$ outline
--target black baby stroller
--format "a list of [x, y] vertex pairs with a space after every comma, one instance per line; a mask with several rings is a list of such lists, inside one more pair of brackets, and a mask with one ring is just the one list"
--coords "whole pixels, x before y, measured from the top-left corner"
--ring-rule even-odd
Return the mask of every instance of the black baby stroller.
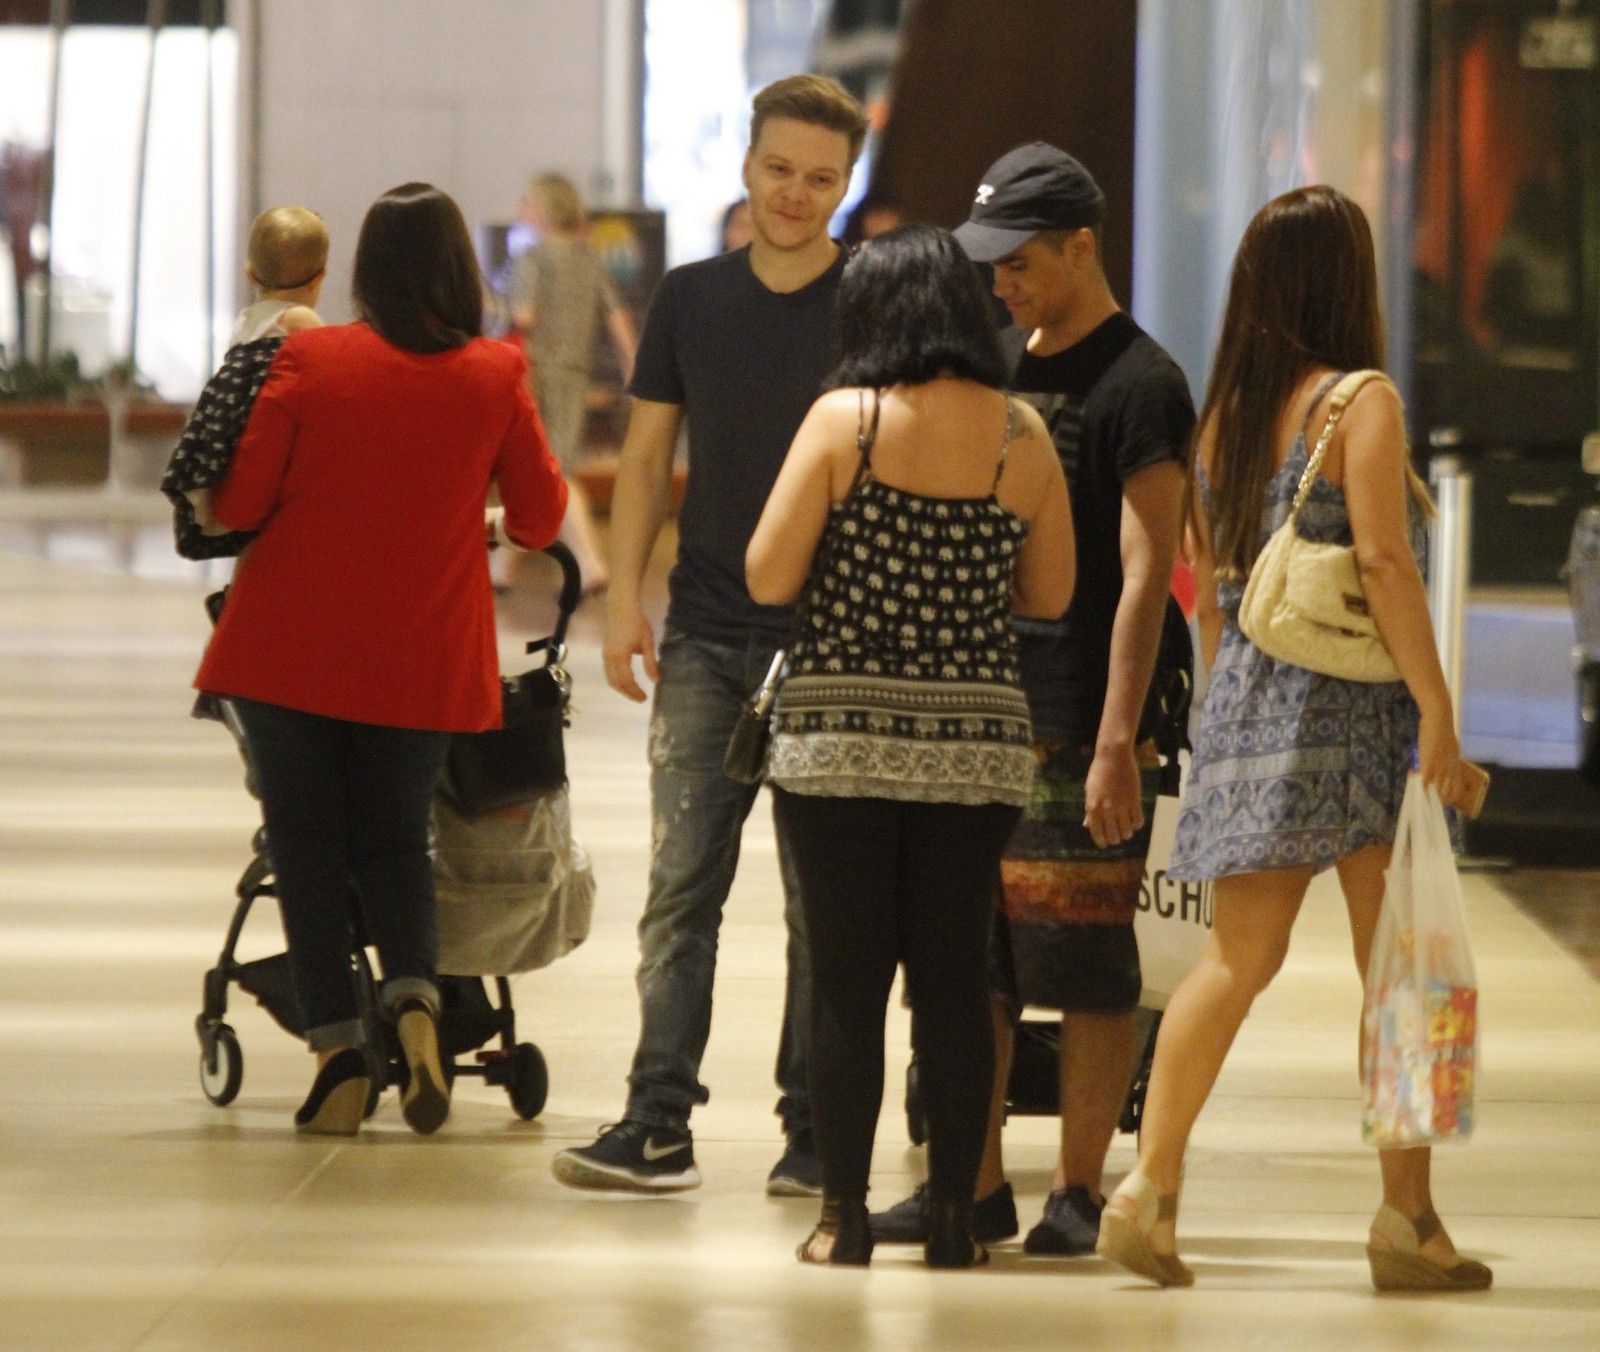
[[[564, 782], [532, 799], [475, 817], [452, 797], [448, 776], [434, 804], [435, 876], [439, 902], [441, 1019], [439, 1052], [447, 1078], [469, 1074], [506, 1089], [513, 1109], [522, 1120], [536, 1117], [546, 1102], [549, 1075], [538, 1046], [518, 1041], [508, 975], [546, 965], [580, 943], [587, 935], [594, 890], [589, 860], [572, 838]], [[220, 957], [204, 978], [202, 1009], [196, 1020], [201, 1088], [214, 1105], [232, 1103], [242, 1084], [243, 1060], [238, 1036], [225, 1019], [230, 984], [250, 993], [279, 1025], [298, 1038], [306, 1028], [292, 984], [286, 952], [242, 963], [235, 952], [255, 900], [277, 896], [263, 828], [252, 837], [252, 857], [235, 888], [237, 900]], [[359, 906], [352, 896], [353, 944], [350, 964], [371, 1067], [370, 1116], [385, 1088], [403, 1083], [406, 1068], [391, 1029], [378, 1010], [377, 983], [360, 930]], [[559, 694], [559, 722], [565, 724], [570, 685], [563, 666], [566, 629], [581, 595], [577, 562], [559, 543], [545, 551], [559, 563], [564, 578], [552, 637], [527, 644], [529, 652], [539, 652]], [[195, 715], [224, 722], [245, 755], [243, 732], [229, 701], [201, 695]], [[213, 621], [220, 614], [224, 592], [207, 599]], [[254, 793], [246, 754], [247, 784]]]

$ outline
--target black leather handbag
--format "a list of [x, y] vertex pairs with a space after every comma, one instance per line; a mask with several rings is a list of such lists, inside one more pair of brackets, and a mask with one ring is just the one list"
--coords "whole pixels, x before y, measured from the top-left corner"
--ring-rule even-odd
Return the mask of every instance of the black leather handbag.
[[[724, 756], [723, 771], [728, 778], [744, 784], [759, 784], [765, 780], [775, 703], [787, 664], [787, 652], [781, 649], [775, 653], [765, 677], [741, 709]], [[827, 573], [834, 548], [834, 514], [830, 514], [813, 561], [813, 567], [796, 614], [795, 632], [806, 632], [807, 620], [823, 576]], [[861, 390], [857, 443], [860, 460], [845, 498], [852, 497], [866, 475], [878, 425], [882, 397], [875, 391], [870, 427], [866, 420], [864, 394]]]
[[550, 637], [527, 643], [527, 653], [544, 653], [544, 664], [520, 675], [502, 678], [503, 727], [482, 732], [457, 734], [451, 740], [441, 790], [466, 815], [477, 816], [525, 804], [564, 787], [567, 781], [563, 734], [568, 722], [571, 680], [564, 666], [566, 629], [580, 597], [581, 579], [575, 559], [565, 546], [557, 543], [544, 550], [562, 566], [563, 582], [555, 631]]
[[760, 784], [765, 776], [772, 729], [773, 708], [787, 658], [786, 651], [781, 649], [775, 653], [765, 678], [742, 707], [724, 757], [723, 770], [727, 777], [741, 783]]

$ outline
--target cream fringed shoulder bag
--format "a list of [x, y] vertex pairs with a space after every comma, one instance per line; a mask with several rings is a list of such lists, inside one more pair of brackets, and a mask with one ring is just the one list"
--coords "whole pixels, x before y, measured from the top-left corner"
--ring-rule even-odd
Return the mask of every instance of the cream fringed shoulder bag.
[[1371, 380], [1388, 380], [1379, 370], [1363, 370], [1344, 375], [1333, 390], [1327, 422], [1308, 461], [1286, 521], [1275, 531], [1251, 568], [1239, 612], [1239, 626], [1245, 637], [1274, 659], [1341, 679], [1373, 683], [1398, 681], [1402, 678], [1372, 619], [1361, 584], [1353, 547], [1302, 540], [1297, 531], [1297, 519], [1317, 478], [1332, 437], [1346, 407], [1357, 392]]

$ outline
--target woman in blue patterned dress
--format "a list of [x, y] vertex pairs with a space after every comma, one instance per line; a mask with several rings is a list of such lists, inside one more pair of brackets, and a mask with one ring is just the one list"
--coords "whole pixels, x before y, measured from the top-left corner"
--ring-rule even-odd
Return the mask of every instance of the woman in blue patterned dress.
[[[1286, 518], [1313, 444], [1330, 418], [1330, 390], [1344, 372], [1383, 366], [1384, 353], [1371, 234], [1360, 207], [1331, 188], [1317, 186], [1285, 193], [1258, 212], [1241, 242], [1196, 443], [1190, 523], [1200, 585], [1202, 646], [1211, 674], [1168, 876], [1214, 883], [1214, 929], [1205, 954], [1172, 998], [1163, 1021], [1143, 1119], [1139, 1162], [1106, 1206], [1099, 1251], [1161, 1285], [1187, 1285], [1194, 1279], [1173, 1245], [1177, 1195], [1188, 1136], [1252, 1002], [1279, 970], [1302, 899], [1315, 873], [1336, 868], [1350, 916], [1356, 961], [1364, 975], [1413, 747], [1422, 777], [1450, 804], [1466, 792], [1449, 691], [1438, 659], [1422, 577], [1430, 503], [1409, 461], [1400, 400], [1387, 380], [1362, 385], [1339, 420], [1297, 528], [1309, 540], [1354, 546], [1367, 603], [1404, 680], [1370, 685], [1321, 675], [1269, 658], [1243, 636], [1236, 623], [1245, 580], [1261, 547]], [[1374, 1279], [1415, 1289], [1481, 1289], [1491, 1282], [1489, 1268], [1459, 1257], [1432, 1207], [1427, 1149], [1380, 1150], [1384, 1200], [1370, 1231]]]

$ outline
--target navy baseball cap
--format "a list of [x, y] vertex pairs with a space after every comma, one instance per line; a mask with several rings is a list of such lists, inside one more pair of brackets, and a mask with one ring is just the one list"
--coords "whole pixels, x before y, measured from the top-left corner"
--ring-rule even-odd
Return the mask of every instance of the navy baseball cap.
[[1099, 226], [1104, 216], [1105, 196], [1094, 179], [1079, 161], [1045, 142], [1033, 142], [1008, 152], [988, 168], [977, 191], [967, 222], [953, 232], [969, 257], [978, 262], [993, 262], [1011, 253], [1041, 232]]

